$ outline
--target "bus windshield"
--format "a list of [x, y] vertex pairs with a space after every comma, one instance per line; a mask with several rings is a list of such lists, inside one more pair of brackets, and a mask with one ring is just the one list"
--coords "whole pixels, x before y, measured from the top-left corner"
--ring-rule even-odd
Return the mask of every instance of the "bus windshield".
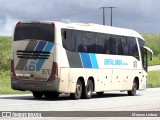
[[15, 41], [23, 40], [27, 39], [31, 39], [42, 40], [47, 41], [54, 42], [54, 26], [52, 24], [36, 23], [18, 23], [15, 29], [14, 40]]

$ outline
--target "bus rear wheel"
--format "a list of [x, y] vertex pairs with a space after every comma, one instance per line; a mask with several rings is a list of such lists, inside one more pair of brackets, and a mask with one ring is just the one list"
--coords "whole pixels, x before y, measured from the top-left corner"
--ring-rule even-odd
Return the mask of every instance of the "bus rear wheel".
[[82, 92], [82, 82], [78, 79], [76, 86], [76, 88], [75, 93], [70, 93], [70, 97], [75, 100], [77, 100], [81, 98]]
[[131, 91], [128, 91], [128, 95], [131, 96], [132, 96], [136, 95], [137, 87], [137, 83], [135, 82], [133, 82], [132, 89]]
[[54, 92], [44, 92], [44, 96], [47, 98], [53, 99], [58, 98], [59, 94], [60, 93]]
[[38, 99], [42, 98], [43, 94], [43, 92], [32, 92], [32, 93], [35, 98], [40, 98]]
[[83, 88], [82, 98], [86, 99], [90, 99], [92, 97], [93, 89], [93, 84], [91, 80], [89, 79], [87, 83], [87, 86]]

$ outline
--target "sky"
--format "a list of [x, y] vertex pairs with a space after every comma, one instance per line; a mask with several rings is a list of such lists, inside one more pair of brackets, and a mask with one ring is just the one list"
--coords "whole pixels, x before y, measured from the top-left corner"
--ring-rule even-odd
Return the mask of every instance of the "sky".
[[[13, 30], [16, 22], [19, 21], [59, 21], [67, 23], [90, 23], [103, 24], [103, 14], [102, 9], [99, 8], [102, 7], [115, 7], [112, 12], [113, 18], [112, 25], [116, 27], [119, 27], [133, 29], [141, 33], [160, 33], [160, 0], [0, 0], [0, 36], [10, 36], [13, 34]], [[105, 9], [105, 21], [106, 25], [110, 25], [110, 9]]]

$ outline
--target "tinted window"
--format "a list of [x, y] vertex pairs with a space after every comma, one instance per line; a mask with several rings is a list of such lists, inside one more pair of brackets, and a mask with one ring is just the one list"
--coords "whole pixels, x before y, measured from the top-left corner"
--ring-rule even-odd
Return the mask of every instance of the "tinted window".
[[53, 42], [54, 40], [54, 26], [50, 24], [34, 23], [19, 23], [21, 24], [17, 24], [15, 31], [14, 38], [15, 41], [27, 39], [33, 39], [42, 40], [49, 41]]
[[109, 34], [97, 33], [85, 31], [75, 30], [66, 29], [62, 29], [62, 36], [63, 47], [67, 50], [73, 52], [82, 52], [93, 53], [106, 54], [123, 55], [127, 55], [137, 57], [135, 58], [139, 59], [138, 49], [137, 45], [136, 40], [134, 37], [130, 37], [114, 35]]
[[147, 70], [147, 51], [142, 47], [146, 45], [145, 44], [144, 40], [143, 40], [139, 38], [138, 37], [139, 47], [140, 45], [141, 56], [143, 68]]
[[96, 40], [95, 33], [87, 32], [85, 32], [84, 35], [84, 45], [86, 49], [84, 52], [92, 53], [96, 53]]
[[128, 43], [128, 51], [129, 55], [133, 56], [137, 58], [139, 61], [139, 56], [137, 44], [136, 39], [132, 37], [127, 37]]
[[75, 49], [77, 49], [74, 51], [79, 52], [83, 52], [85, 48], [84, 49], [83, 41], [84, 43], [83, 38], [83, 32], [81, 31], [74, 31], [74, 37], [75, 35], [74, 40], [76, 43]]
[[[71, 40], [72, 35], [72, 31], [70, 30], [66, 30], [68, 31], [64, 30], [62, 33], [63, 41], [63, 46], [64, 48], [70, 50], [68, 51], [72, 51], [72, 48], [69, 46], [72, 46], [72, 40], [71, 42], [72, 38]], [[69, 44], [67, 44], [68, 41]]]
[[67, 30], [63, 29], [62, 32], [62, 39], [63, 47], [67, 50], [73, 52], [83, 52], [84, 51], [83, 38], [83, 32], [79, 31], [70, 30], [70, 29]]
[[116, 35], [110, 35], [109, 42], [108, 40], [109, 44], [108, 42], [109, 46], [109, 50], [110, 52], [109, 51], [110, 54], [121, 55], [125, 55], [124, 52], [125, 51], [126, 37], [124, 37]]
[[144, 48], [142, 47], [146, 45], [145, 44], [144, 40], [138, 38], [138, 42], [140, 47], [141, 56], [143, 57], [144, 53]]
[[118, 48], [119, 53], [118, 51], [119, 55], [129, 55], [128, 46], [128, 44], [127, 37], [121, 36], [120, 39], [118, 47]]
[[138, 40], [140, 48], [143, 48], [141, 47], [145, 46], [145, 44], [144, 40], [143, 40], [139, 38], [138, 39]]
[[104, 54], [106, 53], [104, 52], [108, 50], [105, 50], [106, 39], [106, 35], [101, 33], [97, 33], [96, 36], [96, 53]]

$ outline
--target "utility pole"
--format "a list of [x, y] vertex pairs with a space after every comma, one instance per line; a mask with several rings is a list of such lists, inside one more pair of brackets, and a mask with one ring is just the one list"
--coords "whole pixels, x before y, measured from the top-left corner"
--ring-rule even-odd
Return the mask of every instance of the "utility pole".
[[108, 8], [106, 7], [101, 7], [98, 9], [103, 9], [103, 25], [105, 25], [105, 8]]
[[100, 7], [100, 9], [103, 9], [103, 25], [105, 25], [105, 9], [108, 8], [109, 8], [111, 12], [110, 16], [111, 14], [110, 19], [111, 17], [110, 23], [111, 21], [110, 25], [112, 26], [112, 9], [116, 7]]
[[116, 7], [107, 7], [111, 9], [111, 27], [112, 25], [112, 9]]

